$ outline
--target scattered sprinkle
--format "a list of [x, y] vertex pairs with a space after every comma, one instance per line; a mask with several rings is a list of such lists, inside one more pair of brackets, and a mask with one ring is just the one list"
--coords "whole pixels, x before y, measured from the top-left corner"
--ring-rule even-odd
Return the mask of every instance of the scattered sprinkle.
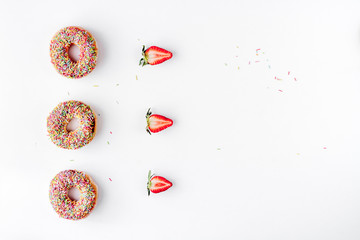
[[236, 46], [236, 48], [239, 48], [239, 46]]
[[112, 134], [111, 130], [110, 133], [111, 134]]
[[296, 155], [300, 155], [300, 153], [296, 153]]
[[290, 71], [288, 71], [288, 75], [290, 75]]
[[93, 87], [99, 87], [99, 85], [93, 85]]
[[69, 160], [69, 161], [73, 162], [75, 160], [73, 159]]
[[294, 78], [295, 81], [298, 81], [296, 80], [298, 79]]
[[251, 61], [250, 60], [248, 64], [250, 65]]
[[109, 178], [110, 181], [113, 181], [111, 180], [113, 179]]
[[323, 149], [327, 149], [327, 147], [323, 147]]
[[255, 63], [259, 63], [261, 61], [255, 61]]
[[138, 76], [136, 74], [136, 80], [138, 80]]
[[110, 144], [108, 140], [107, 142], [108, 146]]
[[284, 91], [279, 89], [279, 90], [277, 91], [282, 92]]
[[217, 150], [221, 150], [221, 148], [217, 148]]
[[240, 66], [238, 66], [238, 70], [240, 70]]

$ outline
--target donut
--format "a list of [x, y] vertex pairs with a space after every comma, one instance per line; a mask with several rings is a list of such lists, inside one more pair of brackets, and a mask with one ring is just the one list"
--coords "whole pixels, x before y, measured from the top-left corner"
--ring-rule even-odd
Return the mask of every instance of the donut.
[[[70, 78], [80, 78], [85, 76], [91, 72], [95, 68], [96, 64], [97, 56], [98, 52], [96, 42], [93, 36], [87, 31], [79, 27], [70, 26], [62, 29], [57, 32], [51, 41], [50, 46], [50, 52], [51, 62], [59, 73], [64, 76]], [[79, 60], [76, 62], [71, 59], [68, 52], [70, 47], [74, 44], [80, 48], [80, 53]]]
[[[50, 184], [49, 198], [52, 206], [58, 215], [62, 218], [74, 220], [78, 220], [86, 217], [94, 208], [96, 204], [97, 198], [97, 186], [88, 175], [83, 172], [75, 170], [66, 170], [58, 173], [52, 180]], [[71, 188], [76, 188], [80, 191], [81, 195], [79, 201], [72, 200], [68, 195], [68, 193]]]
[[[77, 149], [84, 146], [90, 142], [95, 137], [96, 131], [96, 115], [91, 108], [87, 105], [79, 101], [72, 100], [64, 102], [57, 105], [47, 118], [47, 130], [50, 138], [53, 143], [61, 148], [68, 149]], [[66, 128], [69, 122], [76, 117], [79, 121], [79, 127], [73, 131], [68, 131]]]

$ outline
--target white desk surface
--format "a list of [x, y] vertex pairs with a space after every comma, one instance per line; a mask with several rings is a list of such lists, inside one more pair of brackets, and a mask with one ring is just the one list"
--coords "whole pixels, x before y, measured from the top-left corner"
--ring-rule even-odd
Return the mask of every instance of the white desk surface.
[[[2, 129], [0, 140], [0, 231], [2, 239], [162, 239], [320, 240], [360, 240], [360, 112], [360, 4], [359, 0], [247, 1], [168, 1], [3, 1], [0, 8], [0, 57], [0, 104]], [[80, 26], [91, 32], [98, 42], [99, 54], [97, 68], [84, 79], [67, 79], [58, 74], [50, 63], [49, 44], [54, 34], [64, 26]], [[97, 136], [88, 146], [75, 151], [67, 151], [56, 147], [47, 137], [46, 120], [49, 113], [58, 103], [71, 99], [80, 100], [90, 105], [100, 116]], [[60, 170], [79, 169], [91, 175], [99, 187], [99, 201], [93, 212], [85, 219], [75, 222], [59, 218], [50, 205], [48, 194], [50, 181]], [[158, 66], [138, 67], [142, 44], [160, 46], [173, 52], [174, 58]], [[145, 113], [150, 106], [155, 112], [174, 119], [174, 126], [150, 137], [145, 131]], [[174, 186], [166, 192], [148, 197], [146, 190], [147, 173], [150, 169], [174, 182]]]

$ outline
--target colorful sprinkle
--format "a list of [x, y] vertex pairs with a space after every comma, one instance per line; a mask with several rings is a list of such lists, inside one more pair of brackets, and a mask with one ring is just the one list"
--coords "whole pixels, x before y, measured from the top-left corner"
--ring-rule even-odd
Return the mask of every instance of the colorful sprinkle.
[[[63, 218], [73, 220], [77, 220], [81, 219], [85, 217], [92, 211], [95, 206], [97, 198], [97, 188], [95, 184], [91, 181], [91, 178], [84, 173], [76, 170], [66, 170], [57, 174], [52, 180], [50, 184], [50, 188], [49, 195], [50, 201], [54, 209], [59, 216]], [[68, 195], [68, 191], [73, 188], [77, 188], [81, 193], [79, 201], [72, 200]]]
[[[97, 59], [97, 54], [98, 52], [95, 40], [89, 32], [81, 28], [72, 26], [64, 28], [57, 32], [51, 41], [50, 46], [50, 52], [51, 62], [59, 73], [64, 76], [70, 78], [80, 78], [85, 76], [89, 74], [95, 68]], [[68, 52], [72, 44], [78, 45], [80, 52], [79, 60], [75, 62], [70, 57]]]
[[113, 181], [111, 180], [113, 179], [109, 178], [110, 181]]
[[282, 92], [284, 91], [279, 89], [279, 90], [277, 91]]
[[93, 87], [99, 87], [99, 85], [93, 85]]
[[136, 74], [136, 80], [138, 80], [138, 76]]
[[[47, 128], [49, 136], [53, 143], [62, 148], [67, 149], [77, 149], [84, 146], [89, 143], [93, 139], [95, 135], [96, 123], [96, 118], [94, 113], [89, 106], [79, 101], [71, 100], [58, 104], [55, 108], [50, 114], [47, 119]], [[68, 132], [66, 128], [69, 122], [75, 118], [79, 119], [79, 126], [76, 130]]]

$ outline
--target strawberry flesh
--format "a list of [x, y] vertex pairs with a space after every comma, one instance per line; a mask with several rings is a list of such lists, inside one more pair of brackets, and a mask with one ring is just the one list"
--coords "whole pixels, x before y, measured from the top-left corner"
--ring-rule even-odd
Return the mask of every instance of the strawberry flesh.
[[173, 125], [173, 121], [172, 120], [161, 115], [153, 114], [155, 115], [151, 115], [148, 120], [148, 126], [149, 130], [153, 133], [156, 133], [161, 131]]
[[163, 177], [159, 176], [155, 176], [151, 179], [149, 189], [152, 193], [159, 193], [165, 191], [171, 187], [172, 185], [172, 183]]

